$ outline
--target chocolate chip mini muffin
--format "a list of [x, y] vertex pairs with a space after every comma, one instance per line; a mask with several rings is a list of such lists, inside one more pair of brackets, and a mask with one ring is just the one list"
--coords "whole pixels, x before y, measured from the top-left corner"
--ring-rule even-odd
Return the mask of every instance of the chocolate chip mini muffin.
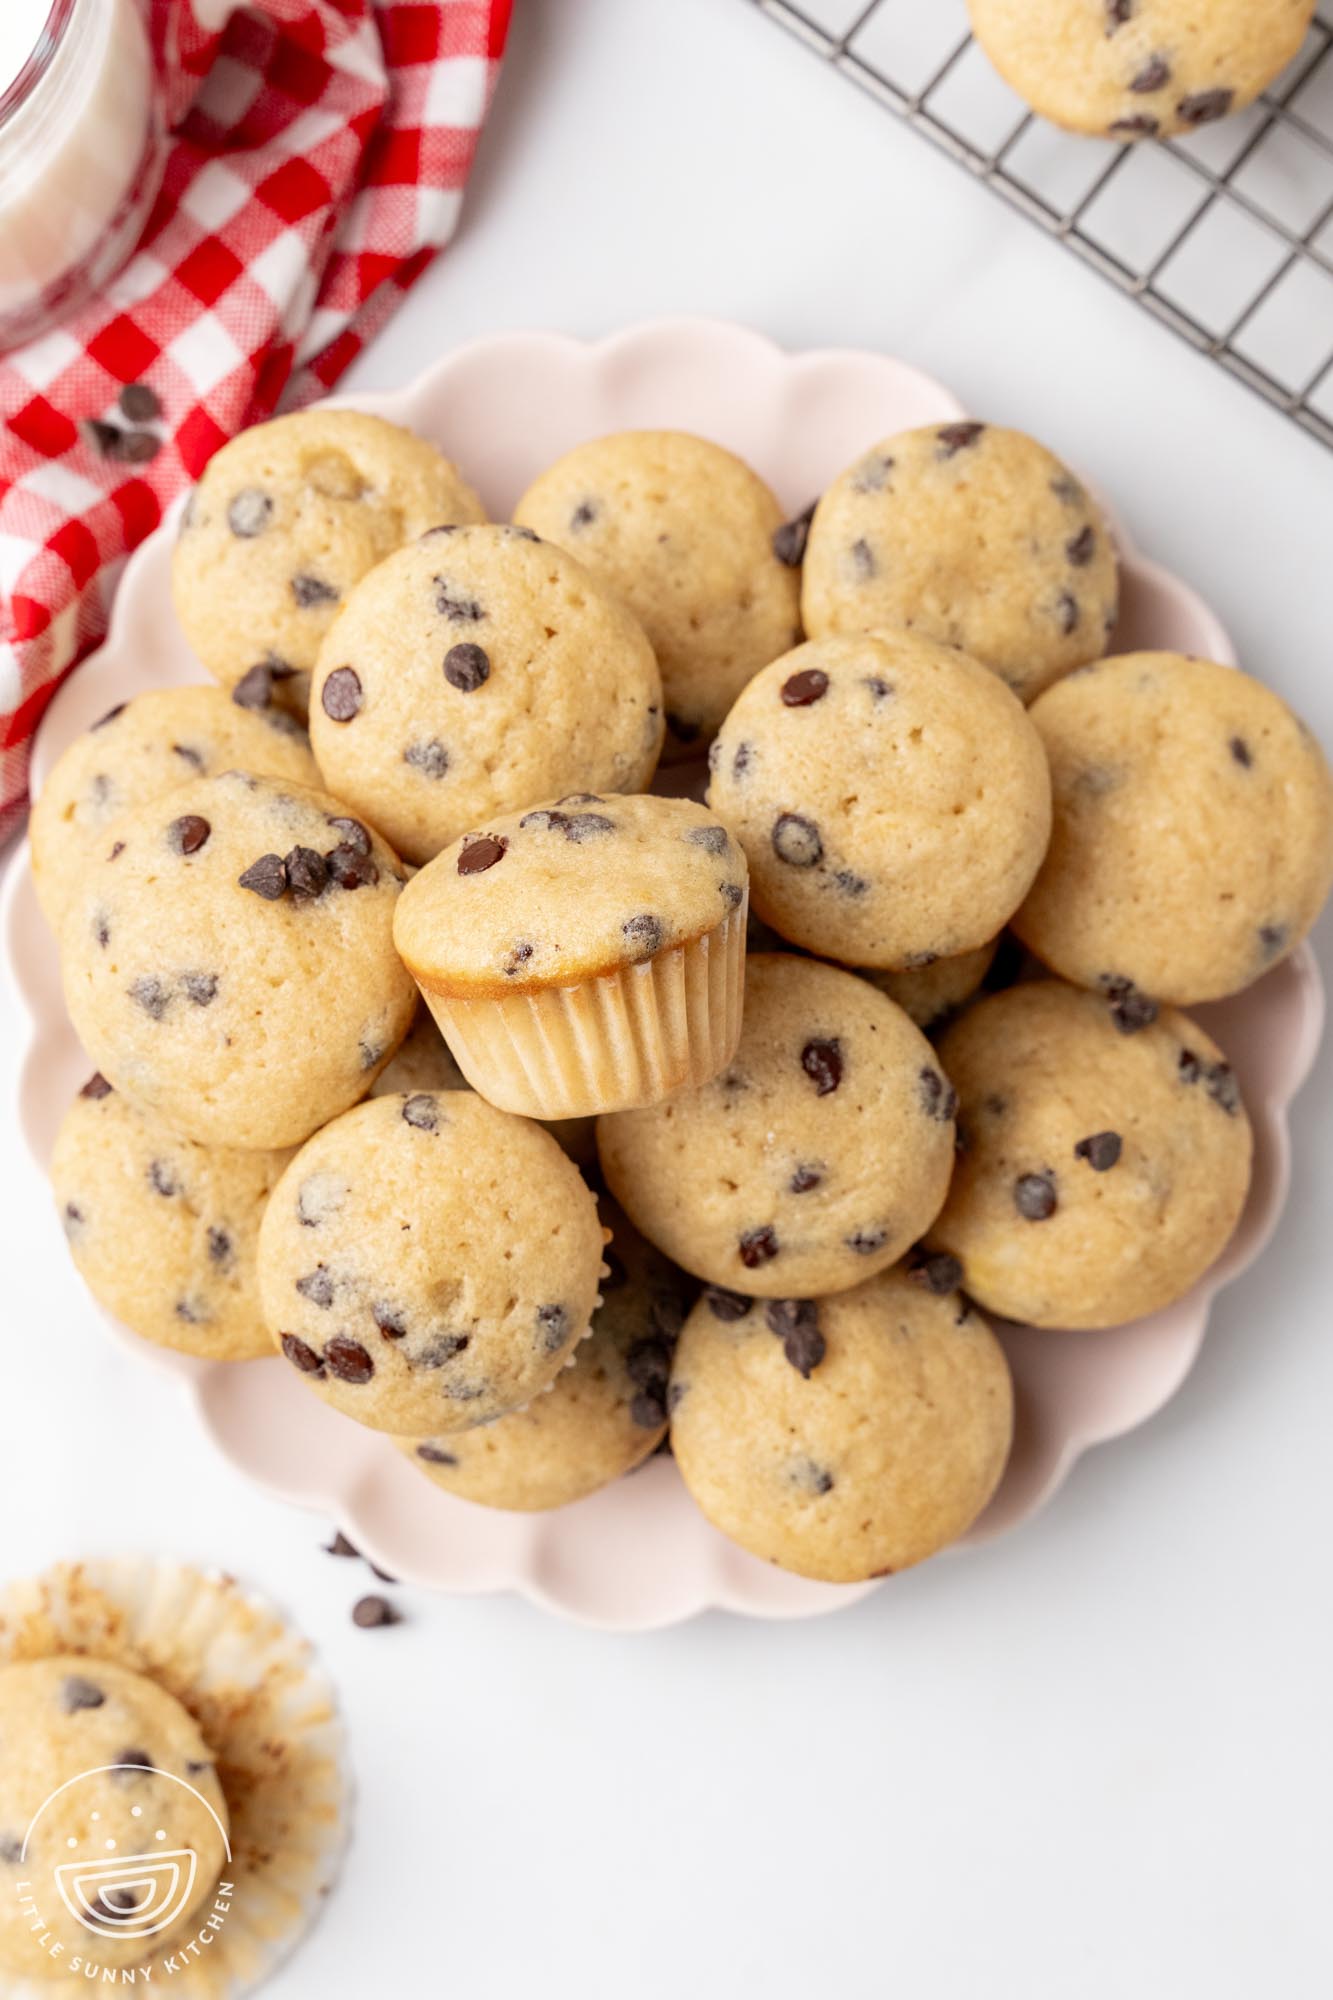
[[527, 1408], [472, 1429], [426, 1440], [400, 1439], [400, 1449], [444, 1490], [488, 1506], [517, 1511], [552, 1510], [594, 1492], [633, 1469], [656, 1450], [667, 1432], [666, 1394], [673, 1350], [693, 1289], [674, 1266], [651, 1247], [608, 1201], [600, 1207], [613, 1236], [605, 1255], [602, 1305], [594, 1312], [590, 1335], [577, 1349], [572, 1365], [560, 1372], [549, 1392], [535, 1397]]
[[292, 1145], [364, 1094], [406, 1033], [415, 1003], [411, 981], [392, 948], [392, 916], [403, 878], [397, 858], [382, 840], [326, 794], [232, 771], [189, 784], [120, 818], [105, 856], [89, 869], [61, 929], [62, 976], [71, 1019], [94, 1064], [119, 1091], [199, 1144], [266, 1149]]
[[556, 1142], [532, 1123], [503, 1114], [471, 1091], [373, 1098], [325, 1127], [299, 1151], [275, 1189], [261, 1225], [258, 1280], [271, 1335], [301, 1379], [333, 1406], [371, 1428], [421, 1438], [470, 1427], [518, 1408], [547, 1386], [573, 1355], [597, 1302], [604, 1239], [593, 1196]]
[[999, 938], [974, 950], [952, 957], [928, 959], [919, 965], [897, 972], [868, 971], [865, 976], [900, 1006], [923, 1032], [936, 1029], [978, 992], [995, 962]]
[[1039, 114], [1071, 130], [1125, 140], [1160, 137], [1192, 130], [1248, 106], [1298, 53], [1315, 12], [1315, 0], [1101, 0], [1046, 0], [1038, 9], [1028, 0], [967, 0], [975, 35], [1003, 77]]
[[927, 1238], [936, 1272], [943, 1252], [949, 1275], [987, 1309], [1013, 1319], [1055, 1328], [1094, 1328], [1120, 1324], [1160, 1309], [1186, 1293], [1223, 1250], [1241, 1214], [1249, 1184], [1252, 1138], [1236, 1080], [1221, 1051], [1193, 1020], [1170, 1008], [1129, 1034], [1106, 999], [1042, 980], [989, 997], [970, 1009], [943, 1037], [939, 1053], [959, 1093], [961, 1152], [948, 1200]]
[[665, 693], [670, 758], [693, 755], [711, 737], [749, 676], [800, 638], [798, 578], [781, 539], [782, 508], [765, 484], [735, 455], [706, 439], [675, 431], [635, 431], [604, 437], [578, 446], [537, 478], [515, 509], [515, 520], [574, 553], [639, 618], [655, 650]]
[[743, 851], [711, 814], [689, 800], [580, 793], [489, 821], [444, 851], [407, 885], [395, 924], [395, 942], [469, 1082], [498, 1106], [541, 1119], [566, 1119], [654, 1101], [713, 1076], [730, 1060], [739, 1034], [744, 970], [747, 871]]
[[995, 1492], [1008, 1457], [1013, 1429], [1013, 1392], [1003, 1351], [984, 1321], [956, 1295], [940, 1296], [896, 1268], [831, 1298], [750, 1299], [707, 1291], [689, 1316], [677, 1347], [669, 1393], [672, 1447], [685, 1484], [713, 1526], [754, 1554], [803, 1576], [850, 1583], [902, 1570], [936, 1553], [967, 1531]]
[[660, 1105], [599, 1119], [597, 1144], [608, 1186], [638, 1228], [682, 1267], [711, 1283], [766, 1297], [840, 1292], [893, 1263], [926, 1229], [946, 1197], [954, 1155], [954, 1093], [931, 1047], [902, 1011], [865, 981], [831, 966], [778, 954], [756, 954], [747, 963], [744, 1027], [733, 1060], [712, 1083]]
[[1050, 829], [1050, 781], [1040, 739], [1016, 698], [974, 660], [911, 634], [887, 631], [872, 635], [840, 635], [802, 646], [757, 674], [738, 700], [713, 747], [708, 800], [746, 849], [755, 909], [780, 935], [807, 949], [859, 967], [901, 970], [975, 950], [992, 939], [1027, 893], [1045, 851]]
[[1025, 703], [1069, 670], [1100, 656], [1116, 620], [1119, 569], [1108, 526], [1082, 484], [1043, 446], [1021, 433], [970, 420], [908, 431], [881, 442], [831, 484], [816, 507], [805, 552], [802, 609], [806, 633], [814, 639], [836, 632], [902, 627], [964, 651], [1000, 676]]
[[291, 1153], [200, 1147], [134, 1106], [96, 1074], [74, 1100], [57, 1135], [51, 1171], [55, 1199], [75, 1264], [98, 1303], [127, 1326], [155, 1343], [211, 1360], [240, 1360], [268, 1355], [272, 1347], [260, 1310], [254, 1265], [259, 1224], [267, 1200]]
[[187, 505], [173, 559], [172, 586], [177, 615], [194, 651], [217, 680], [255, 703], [277, 693], [300, 712], [321, 639], [348, 592], [375, 564], [434, 525], [485, 520], [477, 495], [431, 443], [381, 418], [350, 410], [318, 408], [283, 416], [240, 433], [213, 456]]
[[474, 824], [574, 788], [632, 792], [648, 786], [663, 742], [661, 684], [651, 648], [638, 623], [565, 552], [510, 527], [435, 530], [378, 566], [353, 592], [321, 649], [312, 689], [311, 738], [325, 781], [417, 863], [427, 861]]
[[242, 769], [306, 785], [318, 785], [319, 776], [304, 729], [282, 710], [246, 711], [215, 686], [168, 687], [144, 693], [111, 712], [72, 743], [53, 768], [33, 806], [29, 825], [34, 885], [47, 920], [55, 927], [87, 870], [110, 846], [107, 830], [121, 813], [157, 798], [196, 777]]
[[1333, 779], [1318, 743], [1275, 693], [1237, 669], [1168, 653], [1141, 653], [1108, 660], [1044, 695], [1031, 712], [1049, 758], [1054, 792], [1054, 824], [1049, 854], [1012, 927], [1035, 954], [1062, 976], [1140, 1008], [1143, 996], [1189, 1005], [1238, 992], [1291, 952], [1313, 925], [1333, 883]]
[[189, 1934], [200, 1911], [211, 1902], [228, 1854], [228, 1811], [210, 1749], [186, 1708], [150, 1680], [111, 1663], [65, 1655], [0, 1667], [0, 1968], [44, 1979], [71, 1975], [76, 1954], [114, 1972], [170, 1950], [171, 1937]]

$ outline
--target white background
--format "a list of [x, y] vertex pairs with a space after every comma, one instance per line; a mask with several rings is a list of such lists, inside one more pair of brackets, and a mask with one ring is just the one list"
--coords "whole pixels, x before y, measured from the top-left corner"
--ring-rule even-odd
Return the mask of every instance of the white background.
[[[1327, 1993], [1331, 1427], [1327, 1170], [1333, 1165], [1333, 1067], [1326, 1061], [1296, 1108], [1296, 1188], [1276, 1244], [1220, 1302], [1201, 1363], [1172, 1407], [1143, 1432], [1084, 1461], [1049, 1512], [999, 1545], [895, 1579], [867, 1604], [805, 1627], [764, 1627], [718, 1616], [663, 1635], [622, 1640], [572, 1628], [510, 1599], [451, 1603], [399, 1592], [409, 1622], [366, 1634], [348, 1622], [363, 1574], [320, 1553], [321, 1524], [252, 1492], [218, 1459], [167, 1381], [111, 1345], [70, 1272], [47, 1197], [11, 1132], [0, 1139], [7, 1290], [0, 1362], [0, 1575], [99, 1550], [160, 1549], [227, 1566], [284, 1603], [319, 1645], [344, 1694], [359, 1784], [354, 1846], [321, 1925], [271, 1990], [276, 2000], [453, 1991], [475, 2000], [691, 1991], [947, 2000], [1188, 2000]], [[1249, 661], [1333, 743], [1329, 564], [1332, 460], [735, 0], [519, 0], [511, 53], [457, 243], [356, 371], [355, 387], [396, 386], [460, 339], [529, 324], [593, 335], [646, 315], [690, 309], [747, 319], [789, 345], [842, 343], [887, 349], [936, 373], [980, 413], [1033, 430], [1101, 484], [1146, 546], [1212, 600]], [[13, 1015], [5, 995], [0, 1054], [11, 1063]]]

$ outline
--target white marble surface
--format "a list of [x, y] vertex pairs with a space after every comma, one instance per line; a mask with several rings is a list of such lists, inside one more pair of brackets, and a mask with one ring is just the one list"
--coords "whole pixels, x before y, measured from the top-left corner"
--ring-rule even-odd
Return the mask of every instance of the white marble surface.
[[[904, 1992], [916, 2000], [1175, 2000], [1321, 1991], [1329, 1750], [1327, 1533], [1332, 1499], [1326, 1171], [1333, 1165], [1333, 1069], [1325, 1062], [1296, 1110], [1297, 1186], [1277, 1243], [1221, 1303], [1201, 1364], [1172, 1408], [1146, 1431], [1085, 1461], [1051, 1511], [1002, 1545], [898, 1578], [867, 1605], [818, 1624], [779, 1630], [717, 1618], [652, 1638], [614, 1639], [563, 1626], [513, 1601], [404, 1601], [405, 1625], [366, 1634], [348, 1622], [361, 1575], [319, 1553], [322, 1525], [251, 1492], [211, 1453], [166, 1380], [112, 1348], [68, 1268], [47, 1199], [9, 1132], [0, 1139], [6, 1291], [0, 1364], [0, 1574], [93, 1550], [158, 1548], [227, 1566], [281, 1600], [319, 1643], [344, 1693], [360, 1787], [353, 1851], [320, 1928], [270, 1990], [277, 2000], [454, 1991], [474, 1998], [750, 1990], [781, 2000]], [[1141, 541], [1210, 597], [1248, 659], [1333, 743], [1333, 681], [1328, 672], [1330, 456], [1218, 374], [734, 0], [520, 0], [512, 52], [459, 241], [359, 367], [361, 385], [397, 384], [448, 344], [515, 324], [596, 333], [640, 316], [685, 309], [746, 318], [790, 345], [843, 342], [887, 348], [936, 372], [981, 412], [1036, 430], [1112, 494]], [[13, 1067], [9, 994], [0, 999], [0, 1065]]]

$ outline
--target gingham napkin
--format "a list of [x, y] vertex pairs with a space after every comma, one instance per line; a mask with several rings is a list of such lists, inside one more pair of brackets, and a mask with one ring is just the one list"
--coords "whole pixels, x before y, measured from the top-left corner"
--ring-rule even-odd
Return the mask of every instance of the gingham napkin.
[[39, 716], [65, 671], [104, 636], [110, 599], [124, 559], [222, 442], [246, 425], [323, 393], [354, 359], [452, 232], [506, 37], [512, 0], [249, 0], [149, 0], [149, 18], [172, 131], [165, 182], [137, 253], [106, 291], [56, 330], [0, 358], [0, 842], [14, 829], [25, 802], [28, 749]]

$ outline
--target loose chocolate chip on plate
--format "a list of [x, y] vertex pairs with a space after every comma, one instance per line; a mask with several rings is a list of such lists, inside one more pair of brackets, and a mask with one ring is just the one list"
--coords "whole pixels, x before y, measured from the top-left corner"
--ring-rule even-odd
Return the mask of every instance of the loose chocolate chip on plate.
[[339, 667], [328, 676], [324, 683], [321, 694], [321, 705], [330, 719], [339, 722], [348, 722], [358, 713], [362, 705], [362, 685], [356, 671], [349, 667]]
[[1074, 1150], [1075, 1157], [1084, 1161], [1097, 1173], [1107, 1172], [1119, 1162], [1122, 1150], [1122, 1138], [1117, 1132], [1107, 1130], [1088, 1136], [1076, 1143]]
[[324, 1374], [324, 1366], [317, 1353], [305, 1342], [296, 1336], [284, 1333], [280, 1337], [282, 1352], [291, 1364], [304, 1374]]
[[273, 852], [260, 857], [246, 869], [238, 879], [238, 885], [269, 901], [276, 901], [282, 898], [288, 886], [286, 865], [282, 857]]
[[369, 1352], [358, 1342], [346, 1336], [338, 1335], [326, 1343], [323, 1358], [329, 1372], [342, 1382], [357, 1386], [363, 1385], [374, 1376], [375, 1364]]
[[793, 867], [807, 868], [815, 866], [821, 861], [823, 854], [822, 838], [816, 824], [806, 817], [785, 811], [775, 820], [771, 834], [771, 843], [779, 859]]
[[128, 464], [144, 464], [155, 458], [163, 448], [163, 441], [151, 432], [143, 429], [131, 429], [117, 432], [113, 440], [106, 448], [106, 457]]
[[1154, 54], [1143, 64], [1130, 81], [1128, 87], [1133, 94], [1151, 94], [1165, 87], [1171, 78], [1171, 66], [1162, 54]]
[[927, 1066], [919, 1071], [918, 1086], [921, 1103], [928, 1117], [940, 1122], [950, 1122], [955, 1118], [958, 1110], [957, 1092], [941, 1072]]
[[332, 1308], [334, 1297], [334, 1282], [325, 1264], [319, 1264], [315, 1270], [295, 1280], [295, 1290], [318, 1309], [325, 1310]]
[[1230, 111], [1234, 98], [1234, 90], [1227, 88], [1219, 88], [1190, 95], [1181, 100], [1177, 107], [1178, 114], [1187, 125], [1196, 126], [1221, 119]]
[[174, 851], [182, 855], [190, 855], [199, 851], [210, 839], [211, 829], [209, 821], [199, 815], [186, 814], [173, 821], [167, 831], [168, 842]]
[[773, 1260], [779, 1255], [780, 1247], [776, 1231], [772, 1225], [764, 1225], [742, 1233], [738, 1241], [738, 1252], [743, 1265], [749, 1269], [755, 1269]]
[[358, 1600], [352, 1610], [352, 1618], [355, 1625], [363, 1630], [390, 1626], [401, 1621], [401, 1613], [383, 1597], [378, 1595], [368, 1595]]
[[963, 1277], [963, 1265], [957, 1257], [947, 1252], [930, 1252], [917, 1250], [908, 1263], [908, 1275], [926, 1290], [936, 1296], [945, 1296], [958, 1289]]
[[133, 423], [148, 423], [154, 421], [161, 413], [161, 403], [157, 394], [149, 384], [141, 382], [126, 383], [120, 390], [118, 402], [122, 414]]
[[705, 1291], [703, 1296], [713, 1316], [723, 1323], [734, 1323], [746, 1317], [753, 1303], [751, 1299], [722, 1287], [710, 1286]]
[[290, 891], [298, 898], [313, 899], [322, 894], [328, 885], [329, 867], [324, 856], [312, 848], [297, 845], [283, 859]]
[[822, 699], [829, 687], [829, 676], [818, 668], [800, 670], [787, 678], [781, 686], [781, 700], [784, 706], [795, 708], [811, 706]]
[[811, 1191], [821, 1185], [824, 1179], [824, 1169], [820, 1164], [802, 1162], [797, 1164], [788, 1180], [788, 1190], [793, 1194], [800, 1194]]
[[938, 450], [937, 455], [944, 460], [952, 459], [957, 453], [976, 444], [986, 427], [983, 423], [975, 421], [965, 421], [951, 424], [940, 428], [937, 433]]
[[340, 1558], [359, 1558], [360, 1552], [354, 1544], [339, 1530], [335, 1530], [332, 1542], [324, 1547], [324, 1552]]
[[402, 1107], [402, 1118], [410, 1127], [427, 1132], [438, 1131], [439, 1119], [439, 1108], [437, 1098], [429, 1093], [419, 1092], [406, 1097]]
[[816, 503], [812, 502], [802, 513], [780, 526], [774, 533], [772, 539], [773, 552], [779, 562], [790, 568], [799, 568], [803, 561]]
[[487, 871], [502, 859], [508, 847], [508, 838], [482, 834], [467, 841], [458, 855], [456, 872], [464, 877]]
[[814, 1084], [818, 1097], [826, 1096], [837, 1090], [844, 1074], [844, 1062], [839, 1038], [813, 1038], [803, 1046], [800, 1059], [802, 1069]]
[[633, 948], [640, 962], [650, 958], [661, 949], [664, 939], [664, 927], [660, 918], [648, 913], [639, 913], [626, 920], [622, 925], [622, 933]]
[[162, 1020], [168, 1009], [171, 997], [169, 988], [158, 978], [151, 976], [141, 976], [133, 981], [128, 990], [129, 997], [155, 1021]]
[[375, 886], [379, 880], [379, 869], [374, 860], [351, 843], [341, 843], [324, 856], [331, 881], [344, 890], [353, 891], [364, 886]]
[[273, 501], [268, 494], [257, 488], [247, 488], [240, 491], [230, 501], [227, 511], [228, 525], [233, 535], [245, 539], [257, 537], [267, 528], [273, 512]]
[[426, 1442], [416, 1446], [416, 1455], [426, 1463], [443, 1466], [456, 1467], [459, 1462], [456, 1455], [430, 1442]]
[[121, 432], [116, 425], [97, 418], [88, 418], [81, 421], [79, 428], [89, 445], [101, 456], [109, 459], [115, 457], [115, 450]]
[[459, 692], [470, 693], [481, 687], [489, 677], [491, 669], [489, 657], [482, 647], [469, 641], [453, 645], [445, 655], [443, 669], [446, 680]]
[[1028, 1221], [1042, 1221], [1054, 1214], [1059, 1203], [1052, 1174], [1046, 1173], [1026, 1173], [1017, 1177], [1013, 1189], [1015, 1205], [1019, 1213]]
[[60, 1693], [60, 1706], [67, 1715], [86, 1710], [95, 1710], [104, 1704], [106, 1697], [103, 1689], [86, 1677], [79, 1675], [70, 1675], [62, 1683]]
[[83, 1098], [99, 1100], [112, 1093], [112, 1086], [100, 1072], [94, 1072], [82, 1088], [79, 1094]]

